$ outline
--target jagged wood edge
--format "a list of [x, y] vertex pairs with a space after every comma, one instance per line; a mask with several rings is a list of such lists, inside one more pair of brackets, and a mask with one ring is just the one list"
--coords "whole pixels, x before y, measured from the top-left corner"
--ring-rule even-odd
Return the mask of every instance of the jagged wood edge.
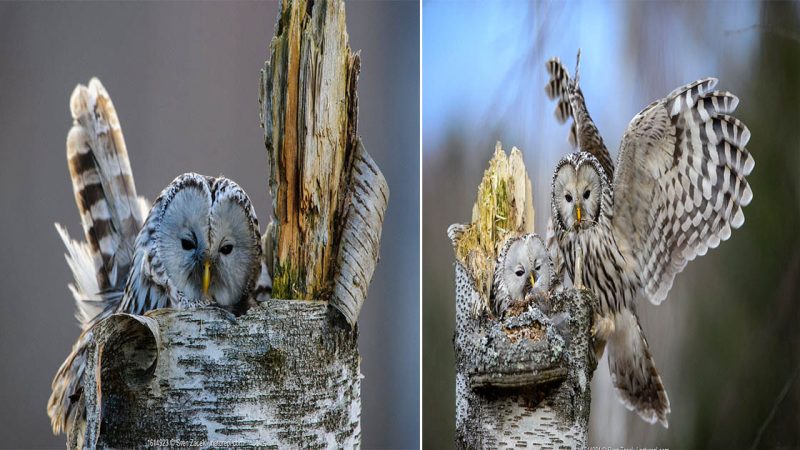
[[[355, 325], [378, 259], [382, 225], [389, 195], [388, 186], [378, 167], [363, 147], [357, 132], [358, 95], [357, 82], [360, 69], [360, 54], [350, 52], [344, 21], [344, 7], [337, 0], [310, 2], [299, 0], [294, 4], [283, 7], [271, 46], [271, 57], [262, 70], [260, 86], [260, 116], [270, 163], [270, 186], [273, 202], [273, 221], [271, 242], [264, 242], [265, 247], [273, 246], [272, 261], [266, 261], [273, 275], [273, 296], [280, 298], [306, 298], [329, 299], [333, 307], [340, 311], [351, 326]], [[332, 157], [330, 186], [318, 188], [323, 195], [303, 197], [309, 188], [304, 184], [317, 178], [306, 171], [307, 161], [320, 155], [307, 153], [332, 148], [316, 141], [319, 128], [344, 130]], [[332, 58], [344, 74], [325, 81], [320, 92], [308, 91], [323, 74], [317, 73], [323, 67], [333, 67]], [[332, 29], [336, 25], [344, 40], [330, 47]], [[342, 80], [345, 84], [342, 102], [333, 98]], [[321, 30], [317, 21], [324, 10], [326, 26]], [[319, 220], [313, 213], [330, 211], [334, 213]], [[325, 167], [316, 163], [312, 168], [325, 173]], [[315, 115], [308, 116], [318, 110], [323, 112], [324, 121]], [[301, 203], [315, 199], [331, 203]], [[317, 134], [307, 132], [306, 127], [312, 127]], [[297, 248], [288, 248], [286, 243], [295, 243]], [[317, 102], [330, 102], [321, 107]], [[322, 132], [323, 140], [330, 134]]]

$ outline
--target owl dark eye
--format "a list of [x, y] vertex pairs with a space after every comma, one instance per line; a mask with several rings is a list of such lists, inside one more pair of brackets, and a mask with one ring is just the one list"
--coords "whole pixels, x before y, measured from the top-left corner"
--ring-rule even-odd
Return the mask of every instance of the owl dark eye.
[[541, 268], [540, 264], [539, 266], [538, 264], [535, 268], [535, 271], [539, 271]]
[[515, 273], [518, 277], [522, 277], [524, 274], [524, 270], [520, 269], [518, 269]]
[[219, 250], [221, 254], [226, 255], [230, 254], [232, 252], [233, 246], [234, 245], [228, 244], [221, 246]]
[[181, 241], [182, 249], [188, 251], [193, 250], [196, 248], [196, 244], [191, 240], [184, 238]]
[[570, 194], [566, 194], [565, 196], [565, 200], [568, 202], [572, 202], [572, 198], [573, 199], [571, 195]]
[[586, 190], [583, 194], [583, 198], [586, 199], [588, 199], [590, 195], [590, 190]]

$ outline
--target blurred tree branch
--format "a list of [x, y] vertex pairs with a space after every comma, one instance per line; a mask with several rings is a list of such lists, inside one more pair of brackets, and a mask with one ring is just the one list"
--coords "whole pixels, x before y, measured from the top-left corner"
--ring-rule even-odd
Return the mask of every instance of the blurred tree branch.
[[775, 26], [771, 26], [762, 24], [755, 24], [750, 26], [736, 29], [723, 30], [726, 35], [732, 35], [744, 33], [750, 31], [759, 31], [763, 33], [773, 34], [793, 41], [796, 43], [800, 44], [800, 33], [795, 32]]

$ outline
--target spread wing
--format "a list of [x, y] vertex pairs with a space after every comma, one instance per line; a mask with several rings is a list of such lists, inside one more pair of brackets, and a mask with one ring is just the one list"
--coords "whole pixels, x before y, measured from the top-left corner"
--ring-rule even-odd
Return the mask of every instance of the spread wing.
[[718, 80], [710, 78], [691, 83], [673, 91], [670, 95], [649, 105], [633, 118], [622, 140], [614, 188], [614, 211], [613, 224], [617, 239], [626, 242], [639, 264], [642, 276], [644, 293], [656, 305], [665, 299], [675, 277], [691, 260], [729, 238], [732, 229], [740, 227], [745, 220], [741, 209], [752, 200], [752, 192], [745, 178], [754, 168], [754, 160], [745, 147], [750, 137], [750, 132], [742, 122], [730, 115], [738, 105], [738, 98], [728, 92], [712, 91]]

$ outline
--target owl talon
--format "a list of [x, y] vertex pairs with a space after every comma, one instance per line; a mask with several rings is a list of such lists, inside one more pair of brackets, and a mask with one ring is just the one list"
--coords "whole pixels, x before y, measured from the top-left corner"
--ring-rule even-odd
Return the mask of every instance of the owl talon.
[[615, 324], [613, 318], [609, 316], [602, 316], [599, 314], [595, 314], [592, 326], [590, 330], [592, 337], [600, 339], [604, 341], [614, 333], [615, 329]]
[[603, 354], [607, 340], [615, 332], [615, 323], [612, 316], [602, 316], [599, 314], [595, 313], [590, 331], [593, 343], [593, 347], [596, 359], [599, 361]]

